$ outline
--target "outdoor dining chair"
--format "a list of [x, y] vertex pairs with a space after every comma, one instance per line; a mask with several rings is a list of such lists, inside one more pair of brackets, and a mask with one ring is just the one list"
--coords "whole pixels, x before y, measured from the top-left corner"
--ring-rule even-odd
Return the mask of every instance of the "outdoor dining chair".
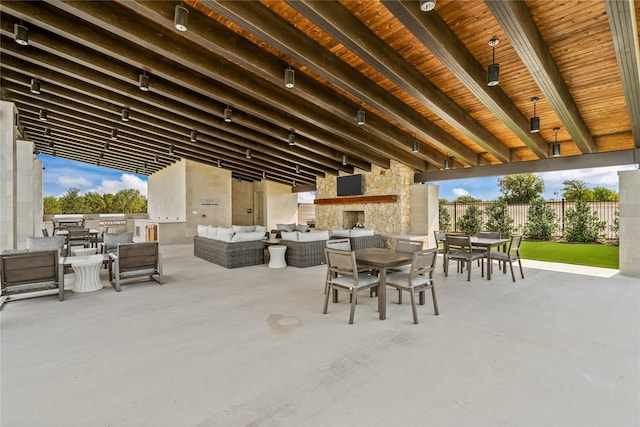
[[87, 228], [67, 228], [66, 241], [66, 256], [71, 256], [73, 253], [72, 248], [75, 246], [80, 246], [84, 248], [90, 248], [90, 230]]
[[[472, 261], [480, 260], [482, 268], [482, 276], [484, 276], [484, 252], [475, 252], [472, 246], [470, 236], [454, 235], [447, 234], [445, 241], [445, 277], [448, 277], [449, 263], [451, 260], [458, 261], [459, 265], [458, 272], [461, 272], [466, 264], [468, 272], [468, 281], [470, 281]], [[463, 268], [461, 270], [460, 264]]]
[[443, 271], [445, 271], [445, 262], [444, 257], [445, 249], [446, 231], [436, 230], [434, 230], [434, 232], [435, 242], [438, 249], [438, 253], [443, 255]]
[[392, 272], [387, 274], [386, 279], [386, 285], [394, 288], [398, 290], [398, 302], [402, 305], [402, 292], [406, 290], [410, 295], [414, 323], [417, 324], [418, 320], [416, 302], [416, 294], [419, 294], [419, 305], [425, 305], [425, 291], [431, 289], [435, 315], [439, 315], [433, 272], [435, 267], [437, 256], [437, 248], [414, 251], [413, 256], [412, 263], [408, 272]]
[[[517, 235], [512, 235], [506, 252], [496, 251], [492, 253], [492, 261], [496, 260], [501, 261], [505, 263], [509, 263], [510, 268], [513, 282], [515, 282], [515, 276], [513, 268], [513, 262], [517, 261], [519, 265], [521, 276], [523, 279], [524, 277], [519, 250], [522, 240], [522, 235]], [[506, 265], [504, 271], [506, 274]], [[488, 268], [492, 268], [492, 266], [488, 266]]]
[[323, 314], [327, 314], [328, 308], [329, 296], [333, 290], [334, 297], [333, 300], [337, 303], [337, 294], [338, 290], [345, 291], [350, 294], [350, 309], [349, 324], [353, 324], [358, 291], [375, 287], [379, 285], [379, 277], [359, 273], [354, 251], [348, 251], [325, 248], [325, 252], [328, 272], [327, 277], [327, 288], [324, 303]]

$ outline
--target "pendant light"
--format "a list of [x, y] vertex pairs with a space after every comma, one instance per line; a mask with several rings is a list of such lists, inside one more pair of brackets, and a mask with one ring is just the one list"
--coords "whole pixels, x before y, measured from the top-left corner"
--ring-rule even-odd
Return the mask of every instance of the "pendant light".
[[414, 136], [412, 148], [412, 152], [415, 153], [419, 152], [419, 142], [415, 136]]
[[50, 128], [46, 128], [44, 131], [44, 136], [48, 136], [47, 137], [51, 135], [51, 130]]
[[40, 86], [41, 88], [40, 82], [38, 79], [34, 78], [31, 79], [30, 88], [30, 92], [34, 94], [39, 94], [41, 93]]
[[218, 159], [217, 164], [217, 165], [220, 169], [222, 167], [222, 163], [220, 159]]
[[109, 142], [105, 142], [104, 145], [104, 151], [108, 151], [110, 147]]
[[16, 23], [15, 25], [14, 23], [14, 39], [18, 44], [23, 45], [27, 45], [29, 44], [28, 39], [28, 28], [20, 23], [20, 24]]
[[538, 97], [534, 97], [530, 99], [534, 104], [533, 117], [530, 118], [530, 132], [533, 133], [538, 133], [540, 130], [540, 118], [536, 116], [536, 104], [539, 100], [539, 98]]
[[495, 86], [499, 84], [499, 64], [495, 64], [495, 48], [499, 43], [499, 39], [494, 36], [488, 43], [492, 48], [492, 62], [488, 68], [487, 79], [487, 83], [489, 87]]
[[190, 136], [190, 141], [195, 143], [196, 141], [197, 143], [197, 132], [196, 130], [192, 130]]
[[129, 117], [130, 111], [128, 108], [124, 107], [121, 114], [122, 121], [127, 122], [129, 121]]
[[47, 111], [43, 109], [40, 109], [39, 114], [39, 120], [43, 121], [47, 121]]
[[288, 141], [288, 145], [290, 146], [294, 146], [295, 144], [295, 134], [296, 133], [292, 132], [289, 134]]
[[247, 159], [251, 159], [252, 158], [251, 155], [251, 149], [248, 148], [246, 151], [246, 157]]
[[149, 83], [150, 79], [148, 75], [143, 71], [139, 76], [139, 88], [143, 91], [149, 91]]
[[444, 162], [444, 168], [445, 170], [449, 170], [451, 167], [451, 158], [447, 155]]
[[285, 87], [290, 89], [294, 87], [295, 85], [295, 71], [292, 69], [290, 65], [289, 66], [285, 71], [284, 78], [284, 83]]
[[232, 109], [228, 106], [224, 109], [223, 113], [224, 121], [228, 123], [232, 121]]
[[296, 164], [295, 167], [295, 172], [299, 174], [300, 172], [300, 168], [298, 164]]
[[356, 121], [357, 125], [359, 125], [361, 126], [365, 124], [365, 114], [366, 114], [364, 109], [360, 108], [357, 112]]
[[174, 23], [174, 27], [179, 31], [183, 32], [187, 31], [188, 14], [189, 12], [184, 6], [180, 5], [175, 5]]
[[111, 139], [113, 140], [117, 140], [118, 136], [118, 132], [115, 128], [111, 130]]
[[552, 146], [552, 157], [559, 157], [561, 154], [561, 148], [559, 143], [558, 142], [558, 131], [560, 130], [559, 126], [552, 129], [555, 133], [555, 142]]
[[348, 158], [346, 154], [343, 154], [342, 159], [342, 165], [345, 166], [348, 164]]

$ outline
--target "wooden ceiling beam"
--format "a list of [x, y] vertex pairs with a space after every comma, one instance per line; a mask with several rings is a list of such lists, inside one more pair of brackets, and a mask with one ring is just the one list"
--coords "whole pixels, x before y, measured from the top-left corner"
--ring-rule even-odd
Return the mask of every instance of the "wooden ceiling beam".
[[354, 69], [323, 47], [298, 30], [259, 2], [220, 2], [204, 0], [200, 3], [268, 43], [346, 92], [413, 130], [425, 138], [445, 152], [455, 152], [458, 157], [469, 164], [477, 165], [479, 155], [429, 121], [424, 117]]
[[[170, 79], [174, 76], [177, 64], [181, 64], [190, 70], [224, 85], [224, 89], [217, 92], [210, 90], [211, 85], [199, 85], [190, 89], [210, 94], [214, 98], [222, 100], [236, 109], [241, 109], [254, 115], [268, 120], [286, 129], [294, 128], [317, 139], [324, 131], [327, 136], [321, 142], [332, 145], [347, 145], [346, 140], [357, 146], [352, 155], [362, 158], [366, 156], [361, 144], [368, 144], [370, 148], [419, 170], [424, 165], [407, 153], [385, 152], [384, 148], [389, 143], [369, 134], [364, 134], [356, 126], [330, 114], [305, 100], [292, 96], [280, 85], [274, 85], [252, 75], [224, 58], [218, 57], [207, 50], [185, 40], [174, 30], [169, 30], [130, 14], [119, 12], [112, 3], [96, 2], [54, 2], [50, 4], [73, 16], [62, 21], [54, 19], [58, 33], [63, 32], [65, 37], [78, 38], [78, 23], [71, 23], [76, 17], [94, 25], [112, 35], [109, 40], [94, 31], [88, 31], [82, 38], [83, 44], [105, 54], [128, 61], [141, 67], [151, 67], [152, 71]], [[125, 46], [122, 42], [114, 43], [113, 36], [120, 37], [146, 50], [145, 55], [152, 53], [161, 57], [164, 61], [142, 63], [140, 58], [131, 54], [131, 46]], [[167, 60], [175, 62], [167, 67], [163, 66]], [[188, 87], [182, 79], [181, 84]]]
[[336, 2], [317, 1], [309, 2], [286, 0], [289, 5], [365, 61], [391, 81], [474, 142], [503, 163], [511, 161], [511, 152], [502, 142], [426, 78], [396, 51], [389, 46], [343, 6]]
[[486, 0], [485, 3], [506, 34], [514, 49], [561, 121], [569, 134], [582, 153], [591, 153], [597, 151], [597, 147], [553, 58], [550, 53], [547, 45], [542, 38], [525, 2], [521, 1], [501, 1]]
[[606, 0], [605, 5], [614, 43], [619, 70], [621, 75], [626, 102], [631, 124], [635, 147], [640, 148], [640, 38], [638, 32], [638, 23], [635, 18], [634, 2], [636, 8], [638, 2], [633, 0]]
[[[189, 16], [189, 31], [184, 33], [184, 37], [206, 48], [227, 59], [231, 60], [277, 86], [283, 86], [283, 71], [288, 65], [279, 58], [266, 52], [221, 24], [200, 13], [194, 12]], [[304, 73], [297, 72], [295, 88], [288, 89], [288, 93], [312, 102], [339, 117], [352, 117], [359, 106]], [[408, 153], [412, 150], [413, 137], [390, 123], [371, 114], [367, 119], [366, 130], [387, 141], [391, 142], [398, 148]], [[166, 28], [173, 28], [173, 2], [123, 1], [122, 5], [132, 9]], [[420, 154], [424, 159], [442, 164], [443, 154], [429, 146], [423, 146]], [[304, 140], [302, 144], [306, 148]]]
[[[278, 150], [235, 135], [230, 132], [223, 131], [205, 124], [186, 119], [165, 109], [151, 107], [147, 104], [120, 94], [115, 87], [122, 84], [122, 91], [126, 91], [127, 86], [117, 81], [111, 81], [111, 89], [109, 90], [68, 77], [52, 71], [48, 71], [32, 64], [27, 64], [31, 72], [39, 73], [47, 78], [41, 83], [43, 91], [69, 98], [81, 98], [88, 94], [93, 99], [99, 99], [109, 107], [113, 105], [127, 105], [132, 111], [145, 114], [152, 118], [150, 124], [154, 124], [158, 127], [180, 135], [185, 139], [189, 139], [191, 129], [197, 129], [199, 133], [198, 140], [229, 147], [234, 144], [244, 149], [248, 148], [272, 156], [280, 161], [284, 160], [293, 164], [299, 164], [313, 171], [317, 175], [324, 176], [324, 172], [337, 175], [337, 170], [308, 160], [308, 158], [295, 156], [285, 150]], [[3, 58], [3, 67], [17, 71], [25, 70], [25, 64], [5, 54]], [[30, 77], [24, 76], [21, 83], [28, 86]], [[5, 76], [13, 79], [20, 78], [8, 71]], [[152, 94], [145, 94], [149, 97], [161, 98], [160, 96]], [[96, 105], [92, 101], [87, 100], [88, 105]], [[74, 95], [71, 90], [79, 92], [78, 96]], [[174, 111], [179, 110], [181, 106], [177, 105]], [[60, 86], [67, 89], [59, 89], [55, 86]], [[180, 138], [175, 135], [171, 138]], [[278, 144], [284, 148], [283, 143]], [[164, 101], [160, 98], [157, 102]], [[110, 112], [113, 108], [107, 108]], [[176, 125], [184, 128], [176, 128]], [[198, 114], [196, 110], [192, 113]]]
[[486, 71], [437, 13], [424, 13], [416, 6], [414, 1], [381, 0], [382, 2], [409, 31], [428, 48], [431, 53], [435, 56], [495, 115], [539, 158], [549, 158], [548, 145], [540, 135], [529, 131], [529, 120], [512, 102], [499, 87], [488, 87], [486, 81]]

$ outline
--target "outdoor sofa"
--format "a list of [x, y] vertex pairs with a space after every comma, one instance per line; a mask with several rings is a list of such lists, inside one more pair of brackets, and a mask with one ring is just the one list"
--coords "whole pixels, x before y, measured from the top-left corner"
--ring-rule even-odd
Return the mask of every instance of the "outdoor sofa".
[[[230, 228], [199, 225], [197, 234], [194, 238], [194, 256], [201, 258], [213, 263], [229, 269], [246, 266], [264, 264], [264, 241], [266, 237], [266, 227], [258, 226], [234, 226]], [[251, 229], [255, 231], [247, 231]]]
[[293, 231], [294, 232], [281, 231], [282, 238], [280, 244], [286, 246], [285, 259], [288, 265], [301, 268], [318, 265], [326, 263], [325, 252], [326, 243], [329, 239], [329, 234], [328, 230], [312, 230], [307, 232]]

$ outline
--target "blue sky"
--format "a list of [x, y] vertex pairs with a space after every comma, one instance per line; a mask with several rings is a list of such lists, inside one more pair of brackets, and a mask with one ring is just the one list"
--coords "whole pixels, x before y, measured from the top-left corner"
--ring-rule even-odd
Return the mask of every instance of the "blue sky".
[[[70, 188], [79, 188], [82, 193], [93, 191], [103, 194], [108, 193], [114, 194], [123, 189], [130, 188], [137, 189], [146, 197], [147, 193], [147, 177], [117, 170], [40, 154], [37, 159], [43, 161], [45, 169], [43, 179], [43, 195], [58, 197], [67, 193]], [[575, 179], [585, 181], [589, 187], [602, 186], [618, 192], [618, 171], [634, 169], [632, 165], [552, 172], [535, 173], [545, 181], [544, 199], [552, 199], [561, 196], [563, 186], [562, 182], [569, 179]], [[499, 177], [490, 177], [432, 182], [440, 187], [440, 197], [451, 201], [461, 195], [469, 195], [482, 200], [493, 200], [500, 196], [498, 182]], [[299, 193], [299, 202], [312, 202], [313, 194]]]

